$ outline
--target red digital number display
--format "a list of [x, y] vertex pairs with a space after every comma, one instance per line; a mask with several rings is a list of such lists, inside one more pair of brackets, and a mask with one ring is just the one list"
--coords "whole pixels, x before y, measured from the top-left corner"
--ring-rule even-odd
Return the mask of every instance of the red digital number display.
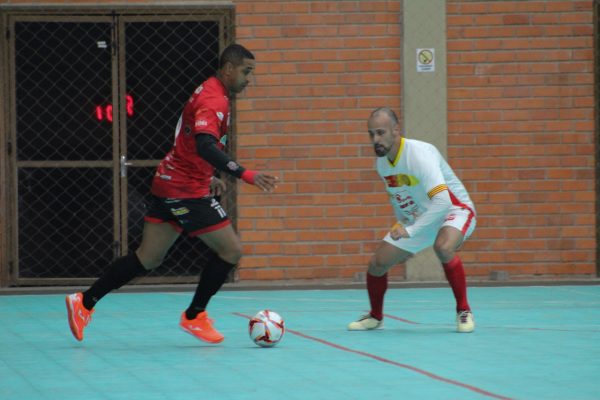
[[[99, 121], [106, 121], [112, 124], [113, 118], [113, 107], [111, 103], [106, 105], [95, 105], [95, 118]], [[128, 117], [132, 117], [134, 114], [134, 101], [133, 96], [127, 93], [126, 97], [126, 113]]]

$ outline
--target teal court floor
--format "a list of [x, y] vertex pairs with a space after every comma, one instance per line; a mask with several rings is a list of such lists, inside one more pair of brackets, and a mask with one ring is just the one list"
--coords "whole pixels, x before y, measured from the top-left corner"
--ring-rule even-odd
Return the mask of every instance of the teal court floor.
[[[111, 293], [99, 303], [82, 343], [72, 337], [67, 324], [64, 295], [0, 295], [0, 400], [191, 399], [224, 400], [255, 399], [395, 399], [525, 399], [538, 400], [561, 399], [600, 399], [600, 286], [537, 286], [533, 287], [472, 287], [469, 294], [477, 325], [474, 334], [455, 333], [452, 293], [448, 288], [389, 289], [386, 296], [385, 329], [376, 331], [348, 332], [345, 325], [367, 310], [368, 298], [364, 289], [315, 290], [221, 291], [210, 302], [209, 313], [226, 339], [219, 345], [204, 344], [179, 329], [177, 320], [191, 298], [192, 292], [152, 293]], [[282, 341], [275, 348], [259, 348], [250, 341], [247, 331], [247, 317], [262, 309], [273, 309], [285, 318], [287, 330]]]

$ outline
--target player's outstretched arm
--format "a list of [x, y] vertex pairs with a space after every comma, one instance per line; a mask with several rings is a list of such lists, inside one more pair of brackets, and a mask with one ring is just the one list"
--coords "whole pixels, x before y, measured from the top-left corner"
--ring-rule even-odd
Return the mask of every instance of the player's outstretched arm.
[[258, 172], [254, 177], [254, 185], [258, 187], [262, 190], [268, 192], [272, 192], [277, 186], [278, 177], [269, 174], [263, 173]]
[[196, 137], [196, 147], [197, 153], [214, 167], [219, 170], [241, 179], [247, 183], [254, 185], [267, 192], [271, 192], [275, 189], [278, 178], [272, 175], [251, 170], [245, 169], [217, 147], [217, 141], [215, 137], [209, 134], [198, 134]]

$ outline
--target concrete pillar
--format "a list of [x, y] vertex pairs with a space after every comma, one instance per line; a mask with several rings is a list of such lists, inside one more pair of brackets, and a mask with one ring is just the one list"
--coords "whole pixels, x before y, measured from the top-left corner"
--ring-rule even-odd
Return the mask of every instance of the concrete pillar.
[[[407, 137], [433, 143], [445, 157], [447, 153], [447, 84], [446, 61], [446, 0], [403, 0], [403, 46], [402, 109], [403, 131]], [[445, 280], [442, 268], [432, 249], [427, 249], [417, 255], [406, 264], [407, 281], [438, 281]]]

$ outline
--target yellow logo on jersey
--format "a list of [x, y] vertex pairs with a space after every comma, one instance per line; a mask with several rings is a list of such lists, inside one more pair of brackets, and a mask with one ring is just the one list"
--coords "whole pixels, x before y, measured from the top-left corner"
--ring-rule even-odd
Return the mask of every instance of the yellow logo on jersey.
[[413, 176], [402, 174], [392, 175], [384, 177], [385, 180], [388, 187], [416, 186], [420, 182], [417, 178]]

